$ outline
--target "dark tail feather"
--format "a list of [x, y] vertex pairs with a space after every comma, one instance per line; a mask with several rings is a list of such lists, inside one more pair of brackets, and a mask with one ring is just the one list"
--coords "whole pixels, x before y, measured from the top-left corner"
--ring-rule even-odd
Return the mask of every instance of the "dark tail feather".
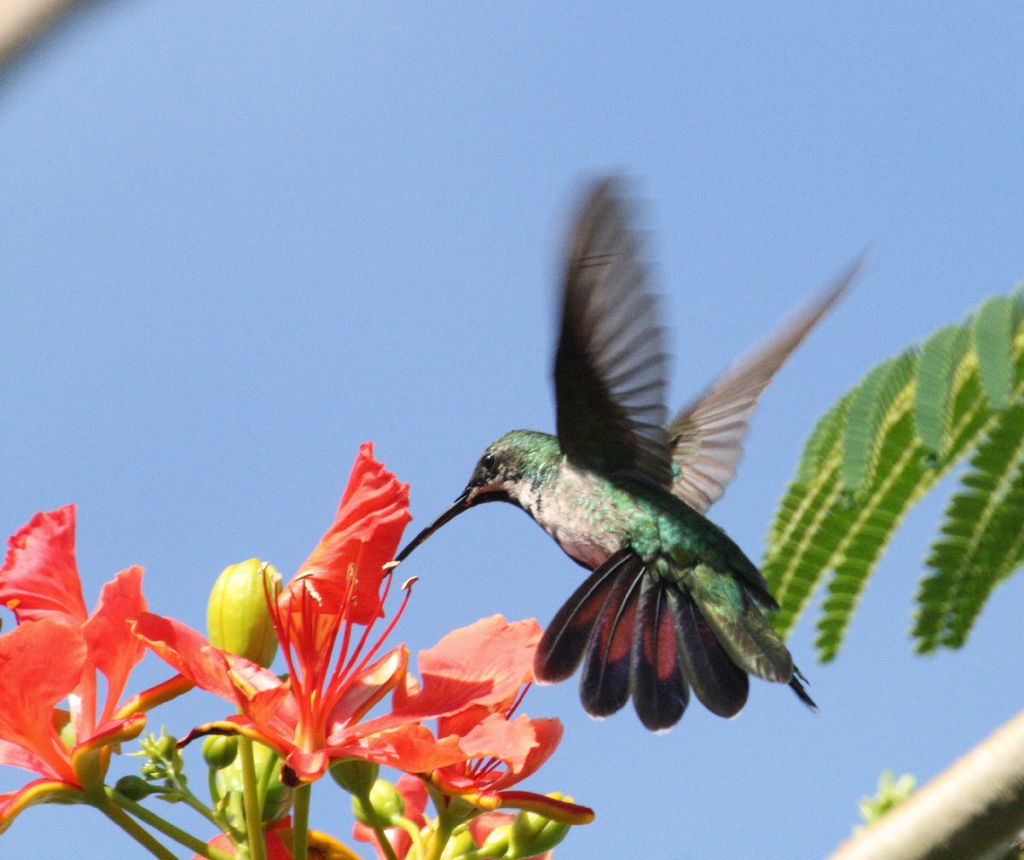
[[537, 680], [543, 683], [554, 683], [568, 678], [577, 668], [590, 639], [595, 624], [621, 569], [636, 562], [636, 557], [627, 551], [619, 550], [585, 580], [560, 609], [548, 626], [539, 644], [534, 661], [534, 673]]
[[633, 698], [636, 711], [644, 726], [653, 731], [665, 730], [676, 724], [683, 715], [689, 699], [689, 691], [681, 671], [678, 640], [665, 584], [645, 574], [640, 591], [632, 652]]
[[634, 558], [633, 562], [620, 565], [604, 605], [601, 610], [586, 648], [586, 660], [581, 678], [580, 695], [585, 710], [593, 717], [605, 717], [621, 709], [629, 699], [631, 648], [636, 622], [637, 600], [641, 590], [640, 583], [645, 573], [640, 559]]
[[803, 685], [805, 683], [809, 683], [800, 671], [794, 665], [793, 676], [788, 684], [801, 701], [811, 709], [816, 711], [818, 707], [814, 701], [809, 695]]
[[724, 717], [734, 717], [745, 705], [749, 689], [749, 676], [733, 663], [691, 598], [674, 589], [667, 589], [666, 594], [675, 619], [679, 636], [680, 656], [684, 675], [700, 701], [712, 712]]

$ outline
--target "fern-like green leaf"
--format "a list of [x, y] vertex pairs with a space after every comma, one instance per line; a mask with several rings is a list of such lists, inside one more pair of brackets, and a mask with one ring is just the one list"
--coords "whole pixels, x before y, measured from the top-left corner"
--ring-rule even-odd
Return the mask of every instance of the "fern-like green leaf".
[[1024, 406], [1019, 404], [1001, 414], [971, 458], [971, 470], [962, 477], [960, 490], [951, 499], [940, 531], [944, 537], [934, 544], [927, 563], [932, 572], [922, 581], [918, 596], [918, 610], [913, 631], [919, 653], [931, 653], [941, 644], [956, 648], [962, 644], [992, 590], [1015, 569], [1024, 545]]
[[[999, 317], [1024, 326], [1024, 293], [974, 316], [966, 324], [944, 330], [929, 340], [919, 356], [912, 350], [874, 370], [821, 420], [808, 440], [797, 476], [784, 495], [771, 530], [762, 571], [781, 606], [772, 619], [777, 631], [787, 636], [831, 569], [817, 640], [821, 660], [835, 657], [875, 566], [907, 511], [994, 427], [1004, 413], [992, 411], [1001, 373], [1009, 382], [1007, 402], [1024, 402], [1024, 333], [1012, 340], [1005, 368], [998, 372], [990, 368], [983, 384], [979, 355], [986, 350], [990, 363], [998, 353], [985, 345], [988, 330], [1000, 331]], [[957, 640], [953, 619], [965, 636], [992, 587], [1016, 567], [1009, 555], [1024, 560], [1024, 548], [1011, 541], [995, 539], [984, 547], [1002, 545], [1006, 551], [991, 566], [996, 572], [990, 580], [969, 585], [955, 604], [956, 612], [940, 611], [934, 619], [929, 615], [940, 603], [950, 584], [937, 576], [921, 589], [926, 601], [917, 623], [933, 638], [951, 643]], [[1005, 506], [996, 506], [987, 519], [994, 536], [1010, 528], [1016, 483], [1006, 481]], [[1008, 419], [1005, 426], [1024, 437], [1024, 422]]]
[[842, 477], [844, 488], [854, 494], [867, 485], [875, 466], [880, 442], [880, 432], [893, 401], [898, 397], [912, 377], [916, 361], [916, 354], [910, 350], [874, 368], [853, 392], [849, 408], [843, 447]]
[[1011, 358], [1013, 333], [1011, 303], [1007, 297], [997, 296], [986, 301], [978, 311], [973, 328], [974, 344], [979, 361], [982, 385], [992, 408], [997, 410], [1005, 408], [1009, 404], [1012, 385], [1012, 363]]
[[925, 448], [934, 455], [941, 454], [948, 440], [954, 376], [962, 361], [969, 342], [965, 328], [960, 325], [949, 325], [935, 332], [922, 346], [918, 362], [914, 409], [915, 426], [917, 434]]
[[1012, 331], [1019, 332], [1024, 321], [1024, 283], [1019, 283], [1010, 294]]
[[847, 411], [856, 388], [837, 402], [816, 425], [806, 445], [805, 452], [800, 465], [799, 481], [809, 481], [824, 465], [846, 425]]

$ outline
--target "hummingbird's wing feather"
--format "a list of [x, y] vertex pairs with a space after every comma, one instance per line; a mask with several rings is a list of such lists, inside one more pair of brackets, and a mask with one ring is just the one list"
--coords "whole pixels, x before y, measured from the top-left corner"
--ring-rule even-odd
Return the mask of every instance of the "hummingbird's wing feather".
[[742, 456], [742, 445], [749, 429], [748, 421], [756, 408], [759, 397], [789, 356], [814, 326], [843, 294], [862, 267], [862, 257], [858, 259], [813, 300], [719, 378], [698, 398], [679, 412], [667, 427], [671, 455], [676, 468], [672, 492], [702, 514], [722, 496]]
[[587, 197], [574, 230], [564, 284], [560, 335], [554, 365], [558, 443], [570, 460], [583, 467], [609, 475], [620, 475], [665, 487], [670, 486], [672, 471], [664, 424], [666, 416], [665, 397], [666, 358], [656, 299], [647, 289], [647, 274], [639, 258], [638, 239], [631, 229], [615, 180], [607, 179], [596, 184]]

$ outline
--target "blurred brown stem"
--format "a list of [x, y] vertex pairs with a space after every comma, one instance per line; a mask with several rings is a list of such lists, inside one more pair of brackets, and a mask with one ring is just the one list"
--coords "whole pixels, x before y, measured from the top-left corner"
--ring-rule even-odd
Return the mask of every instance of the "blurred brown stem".
[[961, 758], [903, 803], [840, 846], [828, 860], [1000, 860], [1013, 855], [1013, 844], [1024, 827], [1024, 716], [1022, 712]]

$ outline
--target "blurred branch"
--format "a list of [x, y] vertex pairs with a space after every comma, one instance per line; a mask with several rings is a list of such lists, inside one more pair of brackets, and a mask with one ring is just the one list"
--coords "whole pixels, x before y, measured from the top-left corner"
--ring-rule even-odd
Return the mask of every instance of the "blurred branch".
[[842, 845], [828, 860], [1001, 860], [1011, 854], [1011, 847], [1024, 827], [1024, 715], [1023, 711], [902, 804]]
[[1, 0], [0, 5], [0, 71], [2, 71], [28, 47], [48, 31], [69, 12], [80, 4], [80, 0]]

